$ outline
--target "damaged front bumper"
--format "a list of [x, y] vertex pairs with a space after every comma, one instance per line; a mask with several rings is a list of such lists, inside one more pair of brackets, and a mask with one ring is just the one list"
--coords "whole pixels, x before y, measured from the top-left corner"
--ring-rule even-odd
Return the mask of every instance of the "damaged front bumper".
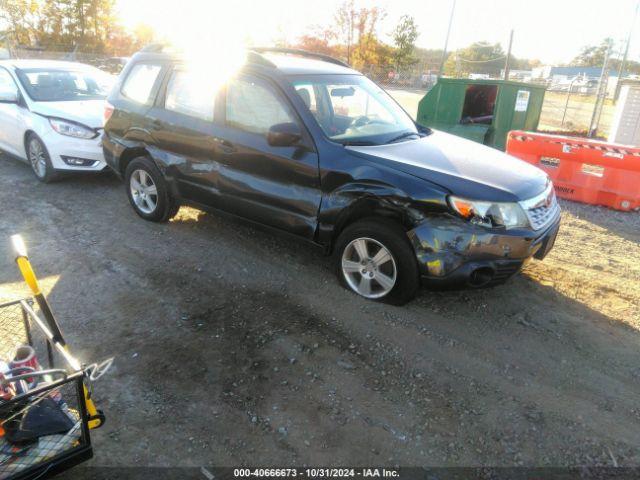
[[560, 213], [542, 232], [525, 229], [509, 230], [484, 228], [454, 217], [444, 216], [427, 218], [407, 233], [414, 248], [424, 282], [432, 286], [457, 286], [482, 287], [500, 284], [519, 271], [525, 261], [533, 257], [539, 259], [543, 259], [553, 246], [560, 226]]

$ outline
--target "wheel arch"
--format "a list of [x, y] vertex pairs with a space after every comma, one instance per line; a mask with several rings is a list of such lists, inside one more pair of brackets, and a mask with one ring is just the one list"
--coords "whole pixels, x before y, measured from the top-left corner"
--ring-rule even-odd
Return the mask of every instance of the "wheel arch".
[[336, 217], [331, 233], [328, 239], [328, 253], [333, 252], [334, 247], [338, 238], [344, 229], [355, 222], [369, 218], [383, 218], [397, 222], [406, 232], [412, 228], [413, 223], [407, 211], [408, 204], [394, 196], [388, 196], [370, 193], [354, 199], [347, 207], [342, 209]]
[[155, 162], [152, 157], [148, 150], [144, 147], [140, 146], [133, 147], [129, 147], [124, 150], [120, 156], [118, 164], [118, 169], [121, 175], [124, 177], [127, 168], [131, 161], [139, 157], [146, 157], [150, 159]]

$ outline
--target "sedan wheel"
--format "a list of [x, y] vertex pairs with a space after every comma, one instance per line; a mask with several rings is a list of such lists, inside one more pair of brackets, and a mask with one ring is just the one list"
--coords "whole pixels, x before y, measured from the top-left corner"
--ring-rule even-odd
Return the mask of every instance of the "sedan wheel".
[[32, 137], [28, 143], [28, 153], [29, 161], [34, 172], [39, 179], [44, 179], [47, 174], [47, 165], [46, 152], [42, 144], [39, 139]]
[[157, 188], [152, 178], [145, 170], [137, 169], [131, 174], [130, 183], [131, 196], [137, 208], [144, 214], [151, 214], [156, 210], [158, 202], [158, 197]]
[[397, 269], [396, 262], [388, 248], [378, 241], [371, 238], [363, 237], [352, 240], [344, 249], [341, 262], [343, 275], [349, 286], [357, 293], [365, 298], [374, 299], [384, 297], [394, 288], [397, 278]]

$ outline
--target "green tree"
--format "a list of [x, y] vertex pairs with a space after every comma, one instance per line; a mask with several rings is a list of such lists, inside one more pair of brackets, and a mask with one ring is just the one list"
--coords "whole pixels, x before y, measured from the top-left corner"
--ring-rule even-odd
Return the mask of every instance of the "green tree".
[[613, 39], [609, 38], [605, 38], [600, 45], [592, 45], [583, 47], [580, 53], [570, 63], [571, 66], [584, 66], [586, 67], [591, 66], [602, 67], [608, 46], [613, 46]]
[[23, 44], [30, 44], [37, 40], [37, 35], [42, 19], [41, 17], [40, 4], [37, 0], [0, 0], [0, 18], [6, 23], [6, 37], [11, 39], [14, 43]]
[[[115, 0], [0, 0], [0, 17], [8, 27], [15, 45], [36, 46], [51, 50], [71, 51], [77, 49], [82, 52], [106, 53], [112, 36], [127, 36], [115, 19]], [[135, 45], [135, 38], [130, 38], [129, 44]]]
[[386, 15], [384, 10], [378, 7], [364, 8], [356, 8], [353, 0], [346, 0], [338, 9], [334, 17], [335, 23], [332, 37], [342, 48], [347, 62], [356, 68], [361, 68], [367, 65], [376, 65], [389, 62], [389, 49], [384, 46], [378, 37], [378, 31], [379, 25]]
[[400, 20], [393, 33], [393, 37], [395, 49], [393, 53], [393, 57], [395, 64], [397, 70], [402, 70], [409, 66], [413, 65], [418, 60], [414, 57], [415, 43], [419, 35], [417, 26], [413, 17], [409, 15], [403, 15]]

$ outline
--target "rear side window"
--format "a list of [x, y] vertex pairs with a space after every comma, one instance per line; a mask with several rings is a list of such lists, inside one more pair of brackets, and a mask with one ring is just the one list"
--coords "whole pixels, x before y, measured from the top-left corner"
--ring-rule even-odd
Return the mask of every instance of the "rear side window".
[[161, 70], [161, 65], [145, 64], [138, 64], [133, 66], [126, 79], [121, 89], [122, 94], [133, 101], [144, 104], [148, 103], [151, 92]]
[[209, 88], [208, 82], [199, 81], [195, 75], [185, 71], [174, 71], [168, 83], [165, 104], [165, 109], [207, 121], [212, 121], [214, 112], [216, 92], [214, 88]]
[[271, 126], [279, 123], [296, 122], [295, 118], [287, 106], [270, 87], [261, 81], [245, 78], [240, 78], [228, 84], [226, 98], [226, 121], [229, 126], [253, 133], [266, 135]]

